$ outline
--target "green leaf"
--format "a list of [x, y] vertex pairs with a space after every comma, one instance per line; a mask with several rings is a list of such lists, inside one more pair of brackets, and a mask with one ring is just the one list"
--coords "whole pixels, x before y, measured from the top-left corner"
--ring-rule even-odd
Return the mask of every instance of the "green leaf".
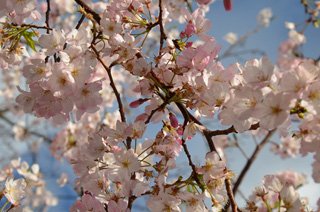
[[35, 41], [31, 38], [36, 35], [34, 34], [36, 33], [32, 32], [24, 31], [22, 34], [23, 36], [26, 40], [30, 48], [36, 52], [37, 52], [36, 48], [35, 47], [35, 43], [34, 43]]
[[187, 191], [192, 192], [192, 189], [190, 185], [187, 186]]

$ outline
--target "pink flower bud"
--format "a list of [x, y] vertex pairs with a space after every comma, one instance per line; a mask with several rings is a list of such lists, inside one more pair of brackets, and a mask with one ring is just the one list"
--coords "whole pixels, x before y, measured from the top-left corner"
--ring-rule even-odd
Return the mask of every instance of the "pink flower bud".
[[142, 98], [139, 99], [134, 101], [129, 104], [129, 107], [133, 108], [137, 108], [139, 106], [144, 103], [144, 102], [149, 100], [149, 98], [145, 99], [140, 99]]
[[223, 3], [224, 1], [224, 6], [226, 11], [230, 11], [232, 8], [233, 4], [233, 0], [224, 0]]
[[187, 42], [185, 48], [188, 48], [192, 46], [193, 42]]
[[176, 117], [173, 113], [170, 112], [169, 115], [170, 122], [172, 127], [177, 128], [179, 125], [178, 121]]
[[180, 32], [180, 36], [179, 34], [180, 38], [184, 38], [186, 35], [187, 34], [186, 33], [184, 31]]
[[206, 5], [212, 0], [197, 0], [197, 3], [200, 5]]
[[195, 26], [194, 25], [189, 23], [189, 25], [188, 23], [185, 28], [185, 32], [189, 38], [190, 37], [195, 33]]
[[140, 115], [136, 117], [135, 122], [134, 120], [135, 123], [139, 121], [145, 121], [143, 122], [147, 121], [148, 117], [148, 114], [144, 113], [142, 114], [140, 114]]

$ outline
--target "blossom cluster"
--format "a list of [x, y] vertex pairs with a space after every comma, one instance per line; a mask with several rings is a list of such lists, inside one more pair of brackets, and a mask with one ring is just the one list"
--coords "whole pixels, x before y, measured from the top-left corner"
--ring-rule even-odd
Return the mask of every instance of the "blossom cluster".
[[[0, 183], [5, 182], [4, 186], [0, 194], [0, 198], [2, 198], [4, 194], [7, 200], [6, 206], [10, 202], [11, 206], [7, 210], [16, 212], [21, 211], [32, 211], [40, 209], [46, 211], [49, 207], [57, 205], [57, 198], [53, 196], [51, 192], [46, 189], [45, 182], [42, 178], [39, 165], [34, 163], [30, 168], [27, 162], [23, 161], [21, 163], [21, 158], [16, 160], [12, 160], [10, 164], [3, 166], [0, 172]], [[15, 179], [17, 174], [22, 178]]]
[[[256, 187], [254, 192], [250, 197], [250, 201], [248, 202], [247, 209], [250, 211], [266, 211], [280, 208], [281, 211], [303, 211], [307, 203], [306, 199], [300, 197], [296, 190], [300, 187], [306, 183], [306, 176], [296, 173], [291, 170], [286, 170], [285, 172], [274, 175], [266, 175], [263, 180], [263, 185]], [[257, 204], [262, 204], [259, 208]]]
[[[256, 129], [270, 133], [278, 130], [281, 144], [274, 142], [271, 148], [274, 153], [281, 155], [282, 159], [315, 152], [313, 167], [313, 179], [320, 183], [319, 106], [319, 81], [320, 69], [314, 60], [296, 56], [294, 53], [307, 39], [290, 24], [289, 39], [280, 45], [278, 64], [274, 64], [266, 57], [248, 60], [245, 64], [235, 63], [225, 67], [218, 61], [221, 48], [214, 37], [208, 34], [212, 24], [206, 16], [210, 1], [197, 1], [200, 7], [193, 11], [182, 1], [170, 1], [112, 0], [107, 3], [87, 1], [67, 1], [53, 0], [51, 5], [34, 0], [10, 1], [0, 1], [4, 6], [0, 11], [0, 16], [6, 15], [1, 32], [0, 67], [6, 71], [21, 64], [21, 73], [28, 88], [16, 87], [20, 94], [14, 99], [23, 112], [32, 114], [38, 118], [50, 119], [54, 125], [61, 125], [61, 129], [52, 140], [50, 147], [51, 154], [61, 161], [64, 157], [71, 165], [76, 176], [75, 185], [82, 188], [81, 198], [70, 207], [70, 211], [130, 211], [136, 198], [147, 196], [146, 206], [152, 211], [181, 211], [182, 204], [186, 206], [186, 211], [221, 211], [229, 202], [237, 211], [230, 186], [234, 173], [226, 167], [223, 151], [229, 139], [215, 135], [225, 135], [232, 132], [239, 133]], [[304, 177], [298, 176], [293, 182], [286, 174], [266, 175], [262, 186], [258, 188], [248, 204], [249, 211], [267, 211], [279, 206], [287, 211], [305, 210], [306, 205], [296, 192]], [[55, 199], [43, 189], [38, 166], [29, 167], [25, 162], [15, 161], [4, 167], [0, 174], [2, 181], [7, 180], [4, 196], [14, 205], [20, 205], [19, 200], [27, 194], [29, 185], [38, 186], [36, 204], [26, 195], [21, 205], [55, 205]], [[211, 149], [204, 157], [205, 164], [195, 165], [188, 150], [188, 142], [198, 133], [203, 134]], [[178, 167], [176, 160], [184, 152], [192, 170], [188, 176], [179, 175], [172, 181], [171, 174]], [[224, 126], [231, 127], [224, 133], [208, 129], [201, 121], [216, 118]], [[271, 9], [265, 9], [258, 14], [259, 27], [267, 27], [272, 17]], [[127, 119], [129, 109], [123, 103], [127, 94], [133, 100], [129, 105], [133, 111], [140, 111], [131, 124]], [[144, 134], [151, 122], [155, 124], [162, 122], [162, 127], [154, 133], [154, 137], [146, 138]], [[184, 27], [177, 33], [171, 33], [168, 25], [176, 20]], [[20, 42], [22, 36], [33, 51], [28, 59], [24, 60], [22, 56], [29, 56]], [[13, 181], [12, 174], [13, 168], [28, 181], [19, 180]], [[232, 7], [232, 0], [224, 0], [225, 9], [229, 11]], [[33, 25], [45, 15], [45, 26]], [[298, 121], [298, 131], [292, 131], [291, 121]], [[120, 109], [110, 113], [100, 109], [108, 107]], [[65, 16], [66, 22], [59, 27], [54, 27], [61, 22], [59, 16]], [[227, 38], [232, 45], [237, 45], [237, 37]], [[74, 12], [74, 5], [79, 6], [80, 20]], [[58, 181], [61, 186], [67, 182], [65, 175]], [[151, 54], [147, 46], [160, 48]], [[28, 17], [33, 24], [25, 24]], [[205, 202], [206, 198], [211, 200], [210, 206]], [[13, 98], [12, 91], [6, 96]], [[47, 30], [42, 34], [37, 30]], [[262, 201], [258, 207], [255, 202]], [[41, 13], [35, 9], [39, 6]], [[178, 118], [181, 114], [184, 121]]]

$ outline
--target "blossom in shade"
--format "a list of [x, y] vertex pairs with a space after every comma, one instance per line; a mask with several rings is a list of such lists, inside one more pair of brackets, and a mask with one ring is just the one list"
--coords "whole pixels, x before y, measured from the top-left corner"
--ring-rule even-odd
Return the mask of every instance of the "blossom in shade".
[[82, 196], [82, 199], [75, 202], [75, 207], [72, 207], [73, 210], [70, 209], [70, 211], [75, 211], [84, 212], [88, 211], [97, 212], [105, 212], [104, 205], [92, 196], [88, 194], [86, 194]]

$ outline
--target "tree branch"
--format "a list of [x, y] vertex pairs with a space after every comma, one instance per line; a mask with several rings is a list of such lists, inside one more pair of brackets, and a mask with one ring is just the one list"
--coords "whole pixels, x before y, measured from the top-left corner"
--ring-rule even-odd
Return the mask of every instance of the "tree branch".
[[49, 34], [49, 27], [50, 29], [49, 23], [50, 11], [51, 9], [50, 4], [50, 0], [47, 0], [47, 6], [46, 17], [45, 21], [47, 28], [47, 32], [46, 30], [47, 34]]
[[[45, 141], [50, 144], [53, 141], [50, 138], [38, 132], [29, 130], [30, 129], [24, 128], [23, 127], [24, 132], [25, 132], [30, 134], [44, 139], [44, 141]], [[5, 116], [4, 116], [2, 112], [0, 112], [0, 119], [4, 120], [6, 122], [12, 126], [15, 126], [16, 124]]]
[[160, 26], [160, 51], [163, 48], [164, 40], [166, 40], [166, 38], [167, 38], [165, 34], [163, 25], [162, 20], [162, 12], [163, 14], [162, 7], [162, 0], [159, 0], [159, 18], [158, 22]]
[[182, 145], [187, 156], [189, 163], [189, 164], [191, 167], [193, 171], [193, 177], [195, 181], [196, 181], [199, 186], [201, 186], [201, 183], [199, 179], [196, 171], [196, 167], [193, 163], [191, 157], [191, 156], [187, 148], [187, 145], [186, 145], [184, 140], [182, 138]]
[[91, 9], [88, 5], [81, 0], [76, 0], [74, 1], [84, 9], [86, 13], [88, 13], [92, 15], [94, 20], [99, 24], [100, 24], [101, 18], [98, 13], [97, 13]]
[[[93, 44], [91, 44], [91, 47], [95, 53], [97, 58], [102, 65], [105, 69], [107, 72], [110, 82], [110, 86], [112, 87], [113, 91], [115, 94], [118, 104], [121, 120], [122, 122], [126, 122], [126, 118], [122, 102], [120, 94], [117, 89], [114, 82], [111, 72], [111, 70], [104, 62], [100, 56], [99, 53], [95, 47], [95, 45]], [[127, 139], [127, 148], [130, 149], [131, 147], [131, 139]]]
[[[276, 129], [270, 131], [269, 132], [263, 140], [256, 148], [254, 152], [250, 158], [247, 162], [245, 166], [241, 172], [235, 184], [234, 183], [233, 192], [235, 195], [237, 191], [239, 186], [244, 178], [244, 177], [248, 171], [253, 162], [258, 155], [261, 150], [264, 146], [269, 140], [274, 133], [275, 133]], [[225, 205], [225, 211], [227, 211], [230, 205], [230, 203], [229, 203]]]
[[[209, 131], [209, 134], [212, 138], [212, 136], [223, 135], [227, 135], [231, 133], [238, 133], [232, 125], [230, 128], [223, 130], [221, 130]], [[259, 123], [258, 123], [251, 125], [252, 126], [248, 129], [251, 130], [255, 130], [259, 128]]]

